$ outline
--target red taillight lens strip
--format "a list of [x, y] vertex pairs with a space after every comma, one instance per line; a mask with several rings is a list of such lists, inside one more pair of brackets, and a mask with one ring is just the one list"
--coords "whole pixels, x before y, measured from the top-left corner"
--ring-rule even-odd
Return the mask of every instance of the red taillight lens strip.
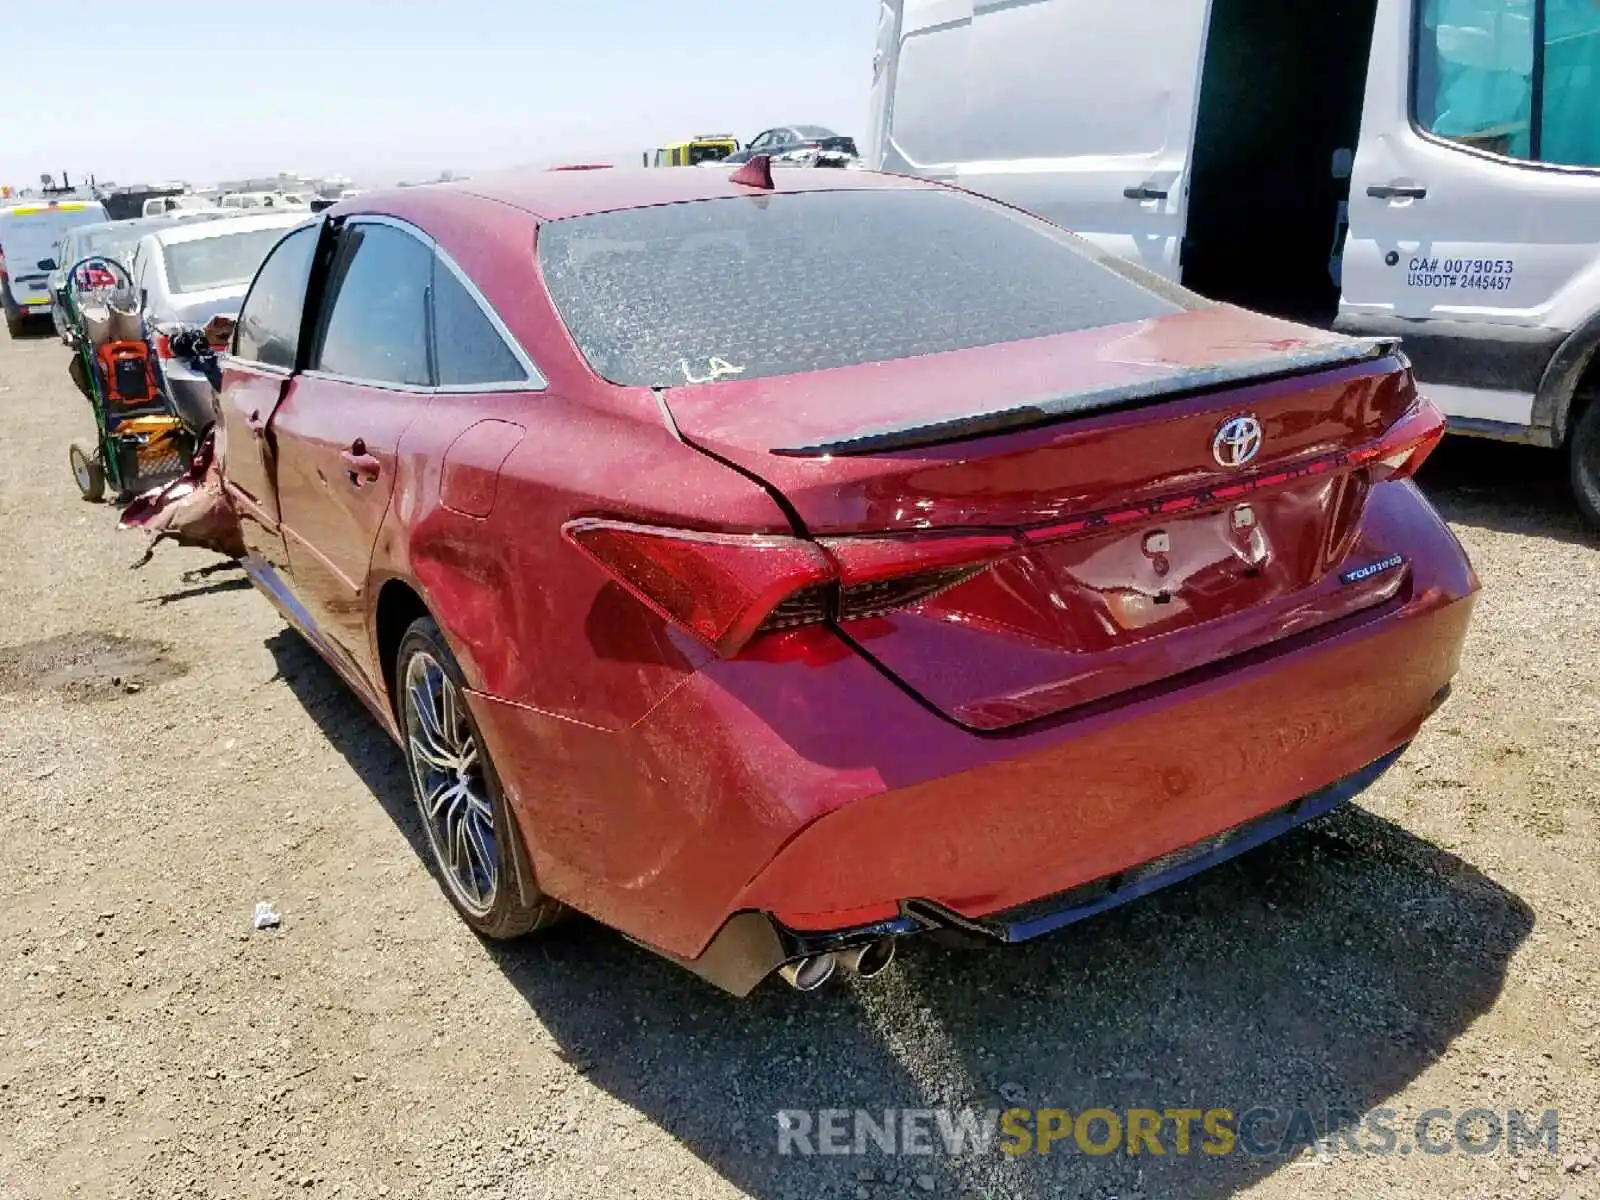
[[565, 538], [650, 609], [693, 635], [724, 657], [736, 655], [755, 635], [835, 620], [845, 622], [908, 607], [959, 586], [1029, 546], [1089, 535], [1125, 524], [1225, 504], [1299, 481], [1337, 472], [1369, 468], [1375, 480], [1400, 478], [1414, 472], [1443, 436], [1445, 422], [1438, 409], [1424, 399], [1373, 444], [1138, 504], [1106, 509], [1014, 535], [929, 532], [825, 538], [815, 542], [787, 535], [709, 533], [591, 517], [572, 520], [562, 527]]
[[1028, 544], [1041, 544], [1095, 533], [1128, 523], [1217, 506], [1274, 490], [1306, 479], [1370, 466], [1375, 481], [1403, 478], [1415, 472], [1443, 437], [1446, 422], [1437, 407], [1424, 398], [1390, 427], [1376, 443], [1311, 459], [1273, 470], [1239, 477], [1225, 484], [1216, 484], [1131, 505], [1094, 511], [1067, 521], [1022, 531]]
[[1018, 548], [1016, 538], [1003, 534], [926, 534], [921, 535], [833, 538], [821, 538], [819, 543], [837, 565], [841, 583], [847, 586], [940, 569], [986, 565]]
[[1447, 429], [1447, 423], [1442, 411], [1432, 402], [1423, 397], [1407, 414], [1394, 424], [1374, 446], [1362, 448], [1352, 454], [1358, 465], [1371, 463], [1375, 481], [1412, 477], [1441, 442]]

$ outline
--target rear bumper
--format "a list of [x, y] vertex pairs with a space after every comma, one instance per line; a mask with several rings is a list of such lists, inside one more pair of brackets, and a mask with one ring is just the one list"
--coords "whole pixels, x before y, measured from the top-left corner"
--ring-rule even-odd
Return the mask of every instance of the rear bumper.
[[1002, 733], [978, 734], [956, 726], [917, 702], [826, 629], [805, 630], [759, 654], [705, 663], [632, 728], [608, 732], [476, 694], [470, 700], [520, 822], [542, 887], [574, 906], [729, 987], [756, 964], [793, 957], [815, 941], [863, 940], [943, 922], [1007, 941], [1031, 937], [1171, 882], [1272, 836], [1360, 790], [1417, 732], [1456, 672], [1477, 584], [1459, 546], [1409, 485], [1393, 485], [1406, 516], [1403, 548], [1412, 568], [1407, 592], [1385, 605], [1147, 688]]
[[799, 831], [744, 889], [734, 907], [769, 912], [787, 927], [815, 931], [892, 916], [906, 898], [924, 901], [968, 921], [999, 920], [1008, 912], [1134, 869], [1263, 816], [1362, 770], [1410, 741], [1455, 672], [1471, 603], [1461, 600], [1416, 617], [1391, 614], [1366, 627], [1268, 657], [1248, 666], [1056, 729], [1053, 736], [988, 740], [989, 759], [978, 766], [844, 804]]
[[726, 991], [742, 998], [785, 962], [881, 940], [940, 930], [970, 933], [976, 942], [1019, 943], [1041, 937], [1182, 881], [1244, 853], [1329, 812], [1367, 789], [1400, 758], [1403, 747], [1327, 786], [1268, 813], [1161, 858], [1013, 909], [973, 920], [923, 900], [904, 900], [895, 918], [821, 932], [789, 929], [767, 913], [745, 912], [730, 918], [703, 953], [694, 959], [678, 959], [680, 964]]

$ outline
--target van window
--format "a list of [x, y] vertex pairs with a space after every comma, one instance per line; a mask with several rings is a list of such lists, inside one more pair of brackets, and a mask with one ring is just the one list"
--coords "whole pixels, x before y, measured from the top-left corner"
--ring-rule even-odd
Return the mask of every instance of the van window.
[[1577, 166], [1600, 166], [1600, 126], [1592, 115], [1600, 109], [1600, 5], [1593, 0], [1421, 0], [1415, 86], [1417, 122], [1429, 133], [1478, 149], [1516, 159]]
[[1600, 42], [1600, 4], [1593, 0], [1547, 0], [1544, 63], [1544, 83], [1540, 129], [1540, 158], [1545, 162], [1600, 167]]

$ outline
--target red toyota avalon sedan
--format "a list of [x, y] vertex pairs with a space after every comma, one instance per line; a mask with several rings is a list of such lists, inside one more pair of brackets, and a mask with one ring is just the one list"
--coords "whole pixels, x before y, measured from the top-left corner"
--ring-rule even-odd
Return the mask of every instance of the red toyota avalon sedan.
[[742, 170], [545, 172], [359, 197], [286, 235], [254, 279], [225, 362], [217, 447], [226, 491], [242, 520], [250, 576], [354, 688], [402, 747], [442, 887], [470, 926], [489, 937], [520, 936], [578, 909], [741, 996], [772, 972], [807, 990], [841, 967], [868, 975], [888, 964], [898, 938], [938, 929], [996, 944], [1030, 939], [1190, 875], [1329, 810], [1378, 778], [1449, 691], [1478, 583], [1460, 547], [1409, 478], [1444, 430], [1395, 343], [1340, 337], [1204, 301], [1017, 210], [941, 185], [866, 172], [788, 171], [765, 179], [759, 162]]

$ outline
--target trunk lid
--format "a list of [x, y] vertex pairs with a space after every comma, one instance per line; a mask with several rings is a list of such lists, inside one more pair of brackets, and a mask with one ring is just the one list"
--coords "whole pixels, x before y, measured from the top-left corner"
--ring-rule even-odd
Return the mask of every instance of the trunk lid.
[[840, 622], [847, 637], [929, 703], [969, 727], [991, 731], [1144, 686], [1389, 601], [1406, 585], [1404, 565], [1348, 580], [1344, 564], [1388, 550], [1363, 544], [1360, 523], [1370, 481], [1361, 456], [1414, 406], [1415, 387], [1392, 345], [1353, 340], [1219, 306], [1147, 321], [892, 362], [667, 390], [664, 400], [683, 438], [765, 482], [789, 507], [807, 535], [842, 546], [884, 537], [935, 546], [953, 533], [988, 535], [987, 565], [912, 605]]

